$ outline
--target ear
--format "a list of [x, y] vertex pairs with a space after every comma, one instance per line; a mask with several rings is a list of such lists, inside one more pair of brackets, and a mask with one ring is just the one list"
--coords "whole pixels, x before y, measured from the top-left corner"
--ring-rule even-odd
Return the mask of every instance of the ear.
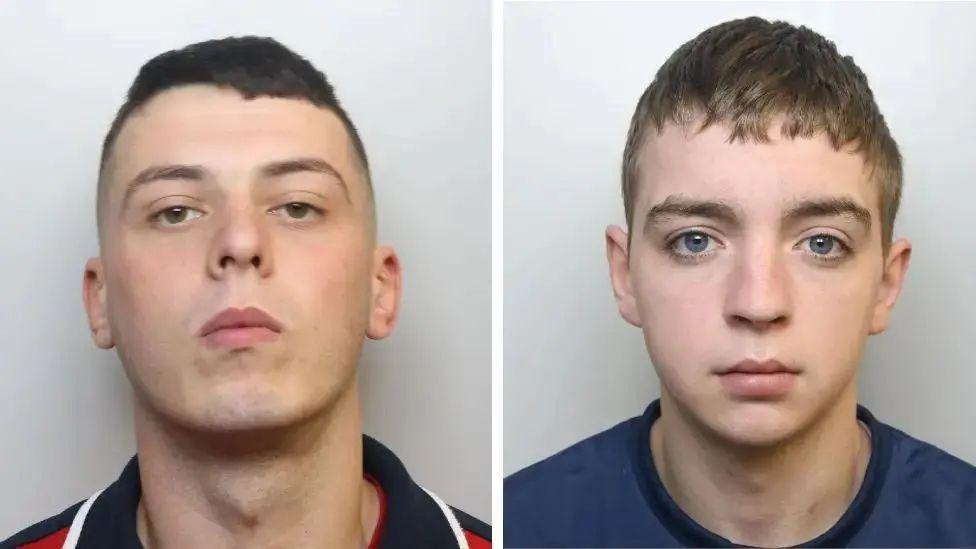
[[372, 283], [372, 297], [367, 336], [376, 340], [385, 338], [392, 332], [396, 322], [400, 299], [402, 291], [402, 277], [400, 264], [397, 255], [391, 247], [380, 246], [375, 249]]
[[613, 291], [621, 315], [626, 321], [635, 326], [640, 327], [641, 323], [638, 313], [632, 286], [629, 261], [628, 238], [627, 232], [618, 226], [609, 226], [606, 230], [606, 237], [607, 257]]
[[882, 274], [882, 278], [878, 290], [869, 333], [873, 335], [883, 332], [889, 324], [891, 312], [900, 294], [909, 264], [911, 252], [911, 244], [905, 239], [900, 239], [892, 244]]
[[88, 260], [86, 264], [83, 283], [83, 299], [88, 318], [92, 339], [97, 346], [103, 349], [111, 349], [115, 345], [108, 317], [106, 302], [106, 291], [104, 266], [100, 258], [95, 257]]

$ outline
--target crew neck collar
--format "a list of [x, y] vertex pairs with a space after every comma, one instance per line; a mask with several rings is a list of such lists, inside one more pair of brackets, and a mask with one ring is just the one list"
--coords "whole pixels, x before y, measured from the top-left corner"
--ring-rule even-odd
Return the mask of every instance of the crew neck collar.
[[[645, 412], [634, 425], [632, 459], [640, 490], [650, 509], [669, 533], [682, 545], [698, 547], [736, 547], [740, 546], [700, 525], [683, 511], [667, 492], [660, 478], [653, 461], [650, 444], [650, 431], [653, 424], [661, 415], [660, 398], [649, 405]], [[824, 533], [811, 540], [797, 545], [797, 547], [837, 547], [847, 545], [868, 519], [878, 499], [891, 458], [891, 444], [884, 430], [872, 414], [864, 406], [857, 405], [857, 418], [869, 428], [872, 449], [865, 475], [857, 494], [840, 519]]]

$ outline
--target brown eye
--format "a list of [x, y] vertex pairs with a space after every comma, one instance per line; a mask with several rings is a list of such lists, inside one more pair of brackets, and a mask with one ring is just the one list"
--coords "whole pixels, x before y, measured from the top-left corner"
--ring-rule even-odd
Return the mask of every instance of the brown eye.
[[181, 224], [188, 220], [200, 217], [201, 212], [185, 206], [175, 206], [161, 211], [154, 216], [155, 221], [164, 226], [173, 226]]
[[285, 221], [293, 220], [298, 221], [310, 220], [313, 216], [323, 214], [322, 210], [315, 207], [307, 203], [301, 202], [293, 202], [282, 205], [271, 211], [283, 217]]
[[302, 219], [306, 217], [310, 210], [310, 206], [308, 204], [300, 203], [290, 203], [285, 206], [286, 213], [293, 219]]

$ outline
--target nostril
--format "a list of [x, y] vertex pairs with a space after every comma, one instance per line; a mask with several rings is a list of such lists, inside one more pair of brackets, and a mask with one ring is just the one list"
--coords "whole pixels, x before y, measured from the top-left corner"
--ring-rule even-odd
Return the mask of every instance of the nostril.
[[253, 255], [249, 261], [245, 261], [244, 257], [236, 258], [232, 255], [225, 255], [217, 262], [220, 269], [225, 270], [236, 264], [242, 266], [246, 264], [251, 264], [255, 269], [260, 269], [262, 265], [262, 259], [260, 255]]

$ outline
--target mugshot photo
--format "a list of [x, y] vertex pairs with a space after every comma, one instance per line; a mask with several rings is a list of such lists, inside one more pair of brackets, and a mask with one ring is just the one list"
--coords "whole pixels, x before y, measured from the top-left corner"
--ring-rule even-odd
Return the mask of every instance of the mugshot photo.
[[5, 547], [484, 547], [490, 545], [490, 192], [490, 5], [478, 2], [282, 3], [107, 2], [12, 2], [2, 9], [5, 129], [3, 196], [18, 206], [2, 220], [3, 249], [14, 261], [4, 271], [2, 450], [0, 544]]
[[287, 0], [279, 3], [11, 0], [0, 9], [2, 195], [8, 207], [0, 222], [2, 249], [0, 427], [0, 549], [323, 548], [976, 547], [976, 374], [970, 349], [976, 326], [976, 185], [976, 1], [884, 2], [505, 0]]
[[504, 36], [504, 544], [511, 547], [968, 546], [976, 542], [972, 389], [975, 381], [970, 350], [974, 321], [973, 207], [974, 141], [972, 3], [518, 3], [506, 4]]

